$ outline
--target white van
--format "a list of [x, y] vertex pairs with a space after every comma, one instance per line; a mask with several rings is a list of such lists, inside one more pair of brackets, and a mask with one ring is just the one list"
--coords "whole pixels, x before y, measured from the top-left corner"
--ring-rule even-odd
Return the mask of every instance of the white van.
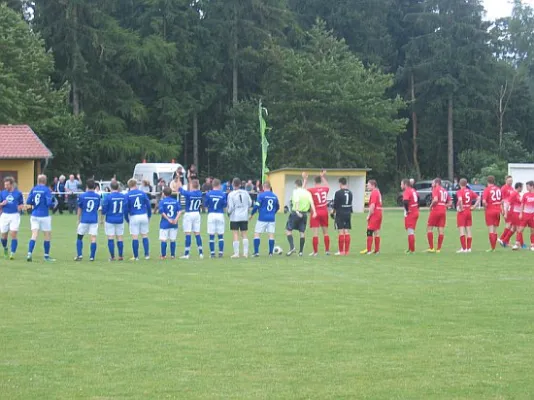
[[135, 166], [133, 174], [133, 178], [137, 180], [139, 184], [142, 180], [148, 180], [153, 187], [155, 188], [160, 179], [164, 179], [167, 185], [173, 180], [177, 169], [181, 167], [184, 171], [184, 177], [182, 183], [185, 189], [187, 183], [185, 179], [185, 169], [182, 165], [175, 163], [140, 163]]

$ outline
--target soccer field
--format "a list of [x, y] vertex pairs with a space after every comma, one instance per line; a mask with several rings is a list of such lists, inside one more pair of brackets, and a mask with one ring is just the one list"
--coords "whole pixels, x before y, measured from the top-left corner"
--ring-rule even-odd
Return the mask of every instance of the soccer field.
[[[33, 264], [25, 261], [29, 222], [25, 216], [17, 261], [0, 260], [0, 399], [162, 399], [534, 399], [534, 253], [526, 251], [516, 253], [499, 248], [496, 253], [487, 254], [488, 242], [482, 214], [476, 212], [473, 254], [454, 254], [459, 245], [452, 212], [442, 254], [422, 254], [426, 246], [424, 223], [428, 214], [423, 213], [418, 230], [418, 255], [405, 256], [406, 239], [400, 210], [385, 212], [381, 255], [359, 256], [365, 242], [365, 216], [354, 216], [351, 257], [264, 257], [257, 259], [198, 259], [195, 249], [191, 260], [158, 261], [157, 218], [152, 219], [151, 261], [109, 263], [102, 228], [96, 262], [75, 263], [76, 218], [66, 215], [53, 218], [52, 254], [58, 261], [52, 265], [41, 262], [42, 238], [38, 242]], [[288, 246], [282, 233], [285, 216], [279, 216], [277, 242], [286, 251]], [[131, 255], [130, 240], [125, 240], [126, 255]], [[306, 254], [311, 253], [311, 236], [309, 232]], [[183, 251], [183, 234], [179, 235], [179, 250]], [[227, 236], [227, 255], [232, 244]], [[332, 230], [332, 244], [338, 245]], [[261, 244], [265, 255], [266, 237]]]

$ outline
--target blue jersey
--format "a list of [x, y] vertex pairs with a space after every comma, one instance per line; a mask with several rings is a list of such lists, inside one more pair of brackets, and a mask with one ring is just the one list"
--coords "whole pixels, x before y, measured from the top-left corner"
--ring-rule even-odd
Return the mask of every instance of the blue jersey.
[[126, 196], [127, 200], [127, 208], [129, 215], [146, 215], [151, 218], [151, 209], [150, 200], [145, 192], [138, 189], [135, 189], [128, 192]]
[[164, 214], [171, 219], [175, 219], [177, 215], [181, 210], [180, 202], [171, 197], [165, 197], [160, 201], [159, 206], [159, 211], [162, 216], [160, 223], [160, 229], [177, 229], [179, 224], [171, 224], [168, 220], [163, 217], [163, 213]]
[[106, 195], [103, 200], [102, 210], [102, 214], [105, 215], [105, 222], [112, 224], [120, 224], [124, 222], [124, 217], [127, 213], [126, 195], [118, 192], [113, 192]]
[[24, 205], [23, 196], [19, 190], [15, 189], [10, 192], [6, 190], [0, 191], [0, 203], [5, 201], [7, 202], [2, 208], [3, 212], [7, 214], [14, 214], [19, 213], [19, 206]]
[[208, 209], [208, 213], [224, 213], [224, 210], [227, 206], [227, 195], [220, 190], [210, 190], [206, 195], [205, 201], [205, 205]]
[[274, 222], [276, 214], [279, 210], [279, 201], [277, 197], [274, 193], [270, 191], [266, 191], [259, 194], [253, 208], [252, 215], [259, 210], [259, 215], [258, 220], [262, 222]]
[[78, 199], [78, 207], [81, 211], [80, 223], [93, 224], [98, 223], [98, 210], [100, 206], [101, 200], [101, 196], [93, 191], [88, 191], [80, 195]]
[[181, 195], [185, 197], [185, 212], [199, 212], [200, 208], [202, 204], [202, 200], [203, 196], [201, 190], [187, 191], [180, 187], [179, 191]]
[[37, 217], [49, 217], [49, 209], [54, 207], [54, 201], [51, 190], [47, 186], [43, 185], [37, 185], [31, 190], [27, 200], [26, 204], [33, 207], [32, 216]]

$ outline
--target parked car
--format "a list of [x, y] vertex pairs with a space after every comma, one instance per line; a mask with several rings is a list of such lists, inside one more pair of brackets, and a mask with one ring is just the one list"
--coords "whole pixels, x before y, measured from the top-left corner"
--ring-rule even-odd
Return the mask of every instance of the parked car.
[[[103, 180], [95, 182], [97, 183], [101, 186], [100, 187], [101, 192], [106, 192], [107, 190], [105, 189], [110, 188], [111, 180], [101, 181]], [[126, 191], [126, 188], [124, 184], [119, 181], [118, 180], [119, 187], [119, 191], [122, 192]]]
[[[427, 180], [423, 181], [419, 181], [414, 184], [414, 188], [417, 192], [419, 197], [419, 203], [420, 207], [427, 207], [431, 205], [432, 199], [432, 180]], [[453, 193], [453, 183], [447, 180], [443, 180], [442, 185], [449, 193], [452, 199]], [[401, 192], [397, 198], [397, 203], [400, 207], [403, 205], [402, 196]]]

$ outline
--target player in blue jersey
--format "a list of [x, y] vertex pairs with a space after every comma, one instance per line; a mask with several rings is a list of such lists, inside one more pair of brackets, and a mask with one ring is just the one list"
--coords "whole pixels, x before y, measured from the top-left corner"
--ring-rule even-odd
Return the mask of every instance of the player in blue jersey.
[[50, 257], [51, 237], [51, 218], [49, 212], [49, 210], [54, 208], [55, 204], [51, 190], [47, 187], [47, 177], [44, 175], [39, 175], [37, 179], [37, 185], [31, 190], [27, 199], [26, 204], [32, 208], [32, 211], [30, 220], [32, 235], [29, 244], [27, 259], [28, 263], [32, 261], [32, 256], [39, 232], [42, 231], [44, 236], [44, 258], [45, 262], [56, 261]]
[[213, 189], [206, 194], [205, 202], [205, 206], [208, 210], [208, 216], [207, 229], [209, 237], [210, 257], [215, 258], [215, 235], [218, 235], [218, 242], [219, 258], [223, 258], [224, 248], [224, 243], [225, 223], [224, 210], [227, 206], [227, 194], [221, 190], [221, 183], [219, 179], [213, 179]]
[[178, 221], [182, 213], [180, 204], [178, 200], [172, 197], [172, 191], [170, 187], [165, 187], [163, 190], [163, 197], [159, 204], [159, 212], [161, 216], [159, 237], [161, 244], [161, 259], [165, 261], [167, 254], [167, 242], [170, 241], [170, 249], [171, 259], [175, 259], [176, 255], [176, 240], [178, 232]]
[[102, 208], [102, 218], [105, 219], [105, 232], [108, 239], [108, 247], [110, 255], [110, 261], [115, 261], [115, 240], [117, 240], [118, 256], [119, 261], [123, 261], [123, 254], [124, 244], [123, 240], [124, 230], [124, 222], [127, 211], [126, 196], [119, 192], [119, 185], [117, 181], [112, 181], [110, 185], [111, 193], [104, 197]]
[[128, 182], [129, 191], [126, 196], [127, 200], [127, 211], [128, 209], [127, 220], [129, 223], [129, 228], [132, 239], [132, 244], [133, 256], [130, 261], [135, 261], [139, 260], [139, 243], [138, 236], [142, 235], [142, 240], [145, 258], [146, 260], [150, 259], [149, 250], [149, 241], [148, 237], [149, 229], [149, 222], [152, 212], [150, 200], [146, 193], [138, 189], [136, 180], [131, 178]]
[[18, 241], [17, 235], [20, 227], [20, 213], [22, 210], [24, 204], [23, 195], [15, 186], [15, 181], [13, 177], [6, 177], [4, 180], [4, 190], [0, 194], [0, 209], [2, 212], [0, 215], [0, 224], [1, 242], [3, 249], [5, 258], [8, 258], [8, 233], [11, 237], [11, 251], [9, 255], [9, 259], [13, 260], [17, 249]]
[[254, 241], [254, 257], [259, 257], [260, 239], [260, 235], [263, 233], [268, 233], [269, 237], [269, 256], [273, 256], [275, 241], [274, 237], [276, 224], [275, 222], [276, 214], [280, 208], [278, 197], [273, 192], [269, 182], [265, 182], [263, 185], [263, 192], [259, 194], [253, 208], [251, 215], [251, 220], [255, 213], [259, 211], [259, 217], [255, 228]]
[[86, 192], [81, 194], [78, 198], [78, 207], [77, 214], [78, 218], [77, 239], [76, 245], [77, 255], [73, 261], [81, 261], [83, 252], [83, 239], [84, 235], [89, 234], [91, 237], [90, 254], [90, 261], [94, 261], [97, 247], [98, 221], [98, 212], [101, 202], [101, 198], [99, 194], [95, 192], [96, 184], [93, 179], [88, 179], [86, 183]]
[[180, 182], [178, 183], [180, 195], [185, 197], [185, 212], [183, 222], [183, 228], [185, 235], [185, 249], [184, 254], [180, 259], [189, 259], [191, 246], [191, 234], [194, 233], [196, 238], [196, 242], [198, 249], [200, 258], [203, 258], [202, 239], [200, 235], [200, 227], [201, 223], [200, 210], [203, 198], [198, 179], [190, 179], [189, 171], [188, 173], [188, 180], [190, 191], [184, 190]]

